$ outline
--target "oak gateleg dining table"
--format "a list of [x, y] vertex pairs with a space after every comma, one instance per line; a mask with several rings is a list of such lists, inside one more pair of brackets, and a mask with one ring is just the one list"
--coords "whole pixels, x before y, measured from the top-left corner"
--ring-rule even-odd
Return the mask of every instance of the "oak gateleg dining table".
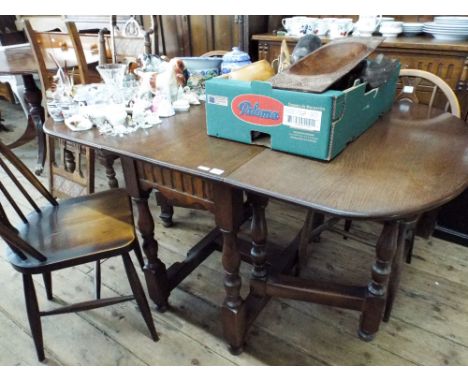
[[[325, 162], [279, 152], [267, 148], [210, 137], [206, 133], [206, 123], [204, 105], [191, 107], [190, 111], [163, 120], [162, 124], [123, 136], [100, 135], [96, 129], [74, 133], [63, 124], [47, 120], [44, 127], [46, 134], [117, 154], [121, 157], [126, 187], [137, 208], [137, 225], [143, 240], [143, 249], [147, 258], [144, 273], [150, 297], [161, 312], [167, 308], [171, 291], [214, 250], [222, 250], [225, 296], [220, 312], [225, 339], [234, 353], [242, 351], [248, 329], [270, 297], [285, 297], [361, 311], [358, 335], [365, 340], [371, 340], [377, 332], [383, 318], [388, 318], [396, 293], [407, 236], [419, 216], [448, 202], [462, 192], [468, 185], [468, 129], [465, 122], [447, 113], [416, 104], [400, 103], [387, 113], [332, 161]], [[269, 247], [265, 209], [270, 198], [305, 207], [330, 217], [382, 222], [382, 230], [376, 246], [375, 257], [367, 285], [353, 286], [304, 279], [294, 276], [291, 271], [297, 262], [300, 232], [286, 248], [281, 249]], [[154, 221], [148, 205], [148, 199], [153, 189], [157, 189], [172, 205], [207, 210], [214, 214], [216, 227], [189, 251], [185, 261], [167, 266], [158, 257], [158, 244], [154, 237]], [[242, 284], [239, 268], [243, 258], [251, 262], [250, 293], [244, 300], [239, 292]], [[245, 198], [251, 205], [251, 242], [240, 240], [237, 235], [240, 225], [246, 218]], [[320, 231], [326, 224], [312, 228]]]

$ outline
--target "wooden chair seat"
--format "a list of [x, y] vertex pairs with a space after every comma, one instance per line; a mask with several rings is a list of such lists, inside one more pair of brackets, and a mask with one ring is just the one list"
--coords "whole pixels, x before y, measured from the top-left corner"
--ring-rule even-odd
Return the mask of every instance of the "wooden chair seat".
[[26, 216], [28, 223], [22, 223], [16, 226], [19, 237], [27, 242], [41, 253], [47, 253], [47, 260], [43, 261], [33, 258], [23, 259], [10, 249], [7, 254], [9, 260], [16, 269], [23, 273], [41, 273], [105, 258], [125, 252], [133, 251], [136, 239], [133, 223], [133, 217], [130, 198], [124, 189], [116, 189], [90, 195], [65, 200], [58, 205], [44, 207], [40, 213], [34, 212]]
[[[53, 196], [9, 148], [0, 141], [0, 169], [3, 170], [0, 179], [0, 236], [7, 244], [7, 257], [13, 268], [22, 273], [26, 310], [38, 358], [41, 362], [45, 357], [42, 333], [41, 317], [99, 308], [135, 299], [153, 340], [158, 339], [146, 297], [130, 257], [130, 252], [135, 251], [141, 263], [141, 252], [135, 231], [131, 200], [124, 189], [115, 189], [65, 200], [59, 203]], [[39, 308], [32, 274], [42, 273], [48, 300], [53, 300], [51, 272], [94, 261], [99, 264], [99, 260], [116, 256], [122, 257], [126, 275], [132, 291], [132, 295], [100, 299], [100, 267], [96, 267], [96, 299], [62, 306], [45, 312]], [[46, 205], [42, 208], [36, 201], [40, 196]]]

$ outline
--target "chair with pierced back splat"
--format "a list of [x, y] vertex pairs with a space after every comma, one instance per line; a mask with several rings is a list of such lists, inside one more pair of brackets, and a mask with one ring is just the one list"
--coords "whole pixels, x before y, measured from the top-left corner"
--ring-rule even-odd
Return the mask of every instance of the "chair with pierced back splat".
[[428, 104], [429, 108], [429, 113], [433, 106], [442, 108], [446, 111], [450, 111], [453, 115], [459, 118], [461, 114], [459, 102], [455, 93], [445, 81], [436, 75], [426, 71], [415, 69], [401, 69], [399, 77], [402, 84], [402, 88], [400, 92], [396, 97], [396, 101], [408, 100], [409, 102]]
[[[94, 150], [62, 140], [57, 140], [47, 137], [47, 158], [49, 173], [49, 188], [54, 196], [63, 197], [77, 196], [94, 192]], [[44, 101], [46, 97], [46, 91], [52, 87], [53, 83], [49, 70], [51, 59], [50, 55], [57, 55], [57, 61], [62, 61], [62, 66], [66, 61], [67, 65], [77, 65], [79, 82], [84, 84], [93, 82], [93, 78], [89, 74], [86, 59], [75, 25], [71, 22], [66, 22], [69, 34], [46, 32], [38, 32], [33, 29], [29, 20], [24, 20], [24, 28], [31, 45], [38, 69]], [[58, 147], [60, 162], [56, 156], [55, 147], [56, 143]]]
[[[396, 97], [396, 102], [403, 102], [405, 101], [426, 104], [429, 106], [428, 114], [434, 106], [444, 110], [461, 119], [461, 111], [459, 102], [455, 93], [445, 81], [433, 73], [416, 69], [401, 69], [399, 77], [402, 84], [402, 88], [400, 92]], [[432, 235], [435, 227], [438, 209], [425, 213], [420, 217], [414, 231], [421, 237], [428, 238]], [[414, 232], [412, 232], [406, 259], [407, 263], [411, 263], [412, 252], [414, 241]]]
[[[125, 190], [117, 189], [69, 199], [59, 203], [7, 146], [0, 142], [0, 166], [5, 174], [0, 182], [0, 235], [8, 245], [7, 257], [12, 266], [22, 274], [27, 314], [39, 361], [45, 360], [41, 324], [41, 317], [50, 315], [75, 312], [92, 309], [135, 299], [153, 339], [158, 339], [147, 300], [129, 255], [130, 250], [140, 254], [140, 249], [134, 227], [131, 201]], [[133, 295], [129, 296], [98, 299], [64, 306], [48, 311], [40, 311], [33, 282], [32, 274], [43, 274], [48, 300], [53, 299], [51, 272], [98, 260], [109, 258], [121, 255]], [[38, 196], [42, 196], [48, 204], [41, 209], [36, 202]], [[33, 212], [28, 213], [19, 208], [27, 204]]]

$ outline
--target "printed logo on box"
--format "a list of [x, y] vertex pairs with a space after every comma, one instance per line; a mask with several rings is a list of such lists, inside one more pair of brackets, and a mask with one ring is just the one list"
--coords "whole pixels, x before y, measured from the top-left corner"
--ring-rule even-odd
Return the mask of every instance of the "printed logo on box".
[[278, 126], [282, 124], [283, 118], [283, 111], [284, 107], [282, 103], [273, 98], [255, 94], [243, 94], [234, 98], [231, 104], [231, 108], [233, 113], [238, 119], [251, 124], [265, 126]]

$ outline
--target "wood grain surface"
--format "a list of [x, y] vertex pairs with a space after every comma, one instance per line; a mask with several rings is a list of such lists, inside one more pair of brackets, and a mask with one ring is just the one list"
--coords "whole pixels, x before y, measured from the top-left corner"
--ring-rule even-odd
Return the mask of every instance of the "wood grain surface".
[[226, 181], [236, 186], [333, 214], [356, 218], [391, 219], [415, 214], [432, 209], [449, 201], [463, 191], [468, 183], [468, 129], [465, 123], [447, 113], [427, 117], [426, 106], [402, 103], [382, 118], [364, 134], [346, 148], [341, 155], [328, 163], [299, 157], [270, 150], [266, 150], [228, 176]]
[[[447, 202], [462, 192], [468, 184], [468, 130], [464, 121], [436, 110], [428, 117], [426, 106], [401, 103], [380, 119], [373, 127], [351, 144], [332, 162], [323, 162], [259, 147], [206, 136], [204, 106], [192, 107], [190, 111], [165, 120], [162, 124], [127, 136], [115, 137], [100, 135], [96, 129], [83, 132], [72, 132], [65, 125], [48, 120], [45, 125], [45, 131], [49, 134], [127, 156], [199, 176], [225, 181], [234, 186], [344, 217], [379, 219], [390, 219], [413, 215], [432, 209]], [[224, 170], [220, 176], [198, 169], [200, 165]]]
[[[209, 178], [220, 179], [227, 175], [262, 151], [263, 147], [248, 145], [209, 137], [206, 132], [205, 106], [191, 106], [189, 113], [180, 113], [173, 117], [162, 119], [162, 123], [151, 128], [137, 131], [131, 135], [119, 136], [100, 135], [97, 129], [81, 132], [73, 132], [63, 124], [54, 122], [49, 119], [45, 125], [45, 131], [49, 134], [87, 145], [151, 163]], [[210, 169], [218, 169], [224, 172], [218, 175], [199, 169], [199, 166], [204, 166]]]

